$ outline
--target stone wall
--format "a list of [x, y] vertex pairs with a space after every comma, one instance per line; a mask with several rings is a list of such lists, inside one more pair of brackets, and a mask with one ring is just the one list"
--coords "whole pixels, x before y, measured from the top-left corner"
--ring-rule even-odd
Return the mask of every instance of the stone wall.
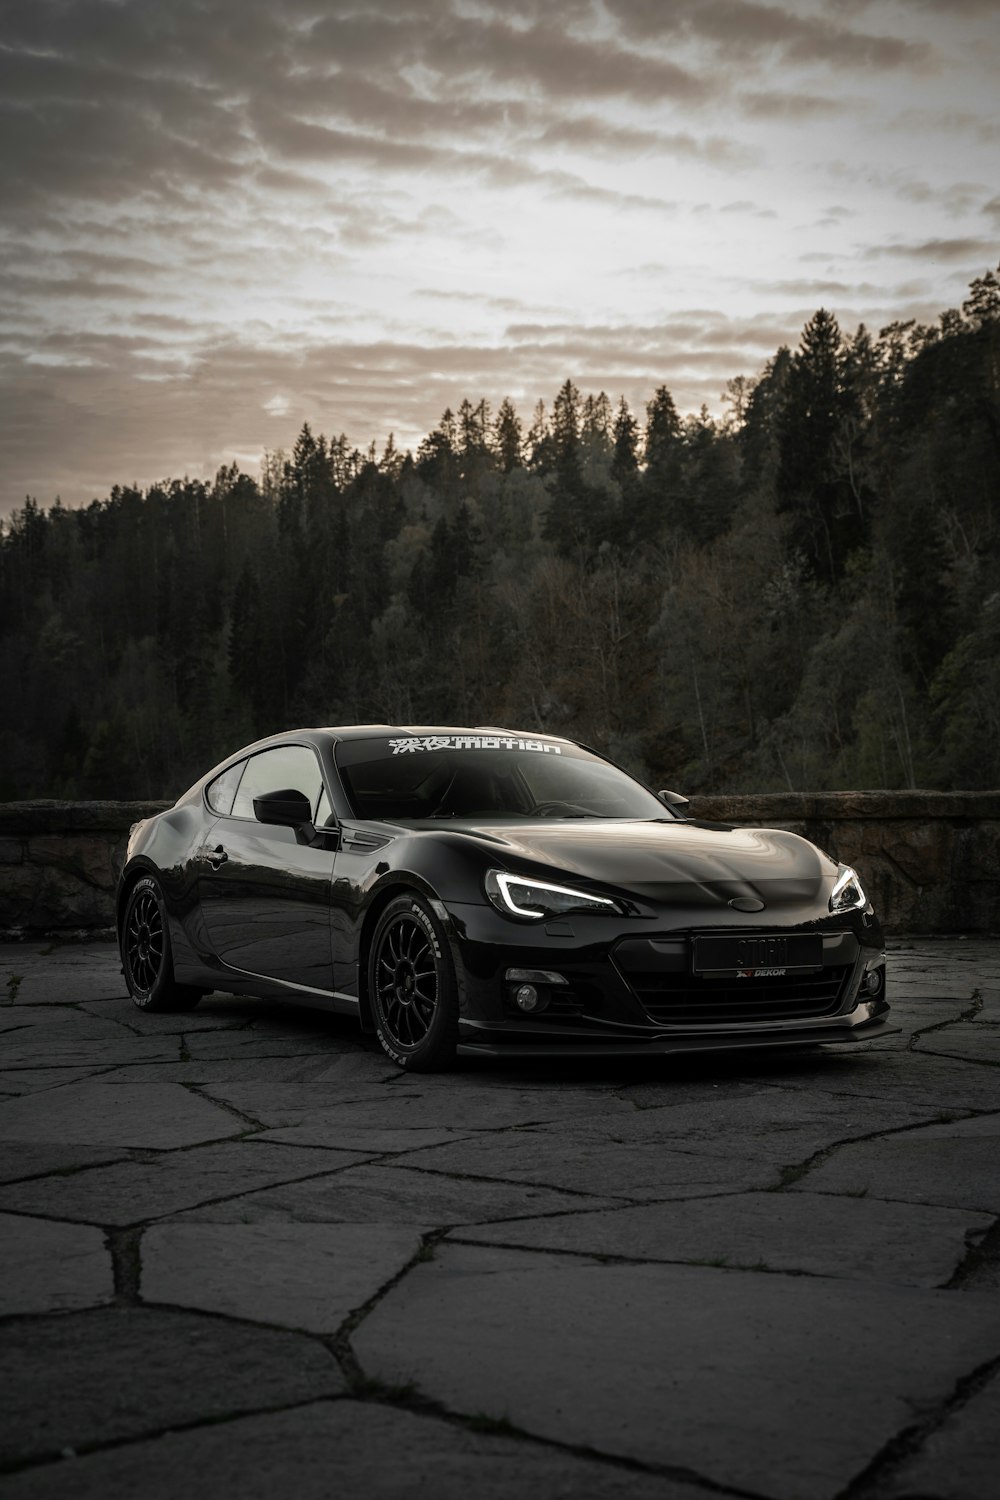
[[[840, 860], [856, 865], [890, 932], [1000, 932], [1000, 793], [871, 792], [705, 796], [692, 798], [690, 813], [698, 818], [747, 826], [779, 826], [805, 835]], [[0, 933], [67, 935], [111, 930], [114, 922], [114, 890], [131, 824], [164, 808], [166, 803], [40, 801], [0, 804]]]
[[164, 809], [169, 803], [32, 801], [0, 804], [0, 933], [72, 935], [112, 930], [114, 926], [114, 894], [131, 824]]

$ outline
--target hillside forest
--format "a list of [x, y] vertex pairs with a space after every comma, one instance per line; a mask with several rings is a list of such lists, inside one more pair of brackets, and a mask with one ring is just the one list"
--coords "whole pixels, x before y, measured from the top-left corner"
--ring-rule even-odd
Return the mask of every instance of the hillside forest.
[[680, 415], [663, 385], [641, 413], [603, 393], [583, 395], [568, 378], [550, 403], [520, 414], [509, 399], [458, 401], [414, 452], [361, 450], [303, 427], [291, 453], [265, 454], [260, 480], [227, 466], [210, 483], [176, 478], [142, 490], [123, 486], [79, 509], [27, 500], [0, 528], [0, 797], [173, 797], [230, 750], [270, 732], [298, 725], [357, 723], [496, 725], [561, 733], [594, 746], [654, 783], [686, 791], [1000, 787], [1000, 277], [991, 271], [972, 281], [967, 299], [930, 326], [909, 322], [846, 334], [823, 308], [807, 322], [795, 351], [782, 346], [757, 374], [728, 381], [724, 416]]

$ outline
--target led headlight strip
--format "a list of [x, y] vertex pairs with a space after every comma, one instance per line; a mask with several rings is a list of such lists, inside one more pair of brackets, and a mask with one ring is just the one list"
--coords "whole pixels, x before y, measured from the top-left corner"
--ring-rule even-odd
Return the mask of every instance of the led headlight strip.
[[490, 870], [487, 874], [485, 883], [486, 893], [492, 904], [505, 914], [527, 919], [538, 920], [548, 916], [573, 912], [592, 912], [623, 913], [622, 905], [610, 898], [573, 888], [517, 876], [504, 871]]
[[841, 912], [864, 909], [868, 905], [867, 897], [856, 871], [851, 866], [839, 865], [838, 873], [829, 902], [830, 912]]

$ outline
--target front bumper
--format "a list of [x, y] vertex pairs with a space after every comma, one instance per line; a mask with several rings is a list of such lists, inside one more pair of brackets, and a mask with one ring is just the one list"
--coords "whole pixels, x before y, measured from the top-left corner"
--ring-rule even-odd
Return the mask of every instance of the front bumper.
[[[664, 918], [640, 921], [587, 915], [531, 926], [513, 923], [484, 905], [452, 905], [446, 909], [460, 991], [459, 1049], [466, 1054], [541, 1057], [582, 1055], [606, 1057], [857, 1042], [889, 1033], [884, 986], [872, 997], [865, 984], [868, 972], [884, 967], [881, 930], [870, 912], [837, 916], [794, 913], [798, 920], [770, 922], [762, 933], [820, 932], [823, 939], [823, 967], [799, 981], [796, 975], [721, 986], [714, 980], [703, 981], [690, 970], [690, 938], [694, 932], [747, 932], [746, 920], [729, 911], [675, 910]], [[504, 980], [508, 969], [556, 971], [566, 982], [549, 990], [550, 1004], [543, 1012], [525, 1017], [512, 1002], [513, 987]]]
[[643, 1038], [577, 1033], [556, 1038], [507, 1033], [502, 1036], [485, 1029], [462, 1028], [458, 1051], [460, 1055], [550, 1058], [585, 1055], [596, 1058], [655, 1056], [686, 1053], [756, 1049], [795, 1048], [818, 1045], [855, 1043], [898, 1033], [900, 1028], [889, 1025], [883, 1017], [890, 1009], [883, 1001], [881, 1016], [871, 1016], [872, 1002], [864, 1002], [848, 1015], [824, 1025], [808, 1027], [803, 1023], [786, 1029], [758, 1029], [739, 1032], [720, 1029], [712, 1032], [660, 1033]]

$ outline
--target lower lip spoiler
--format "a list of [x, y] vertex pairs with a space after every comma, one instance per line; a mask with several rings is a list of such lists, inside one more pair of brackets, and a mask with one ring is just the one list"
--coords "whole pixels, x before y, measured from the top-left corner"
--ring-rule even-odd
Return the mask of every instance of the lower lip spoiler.
[[483, 1056], [515, 1058], [605, 1058], [665, 1055], [694, 1052], [795, 1049], [820, 1045], [857, 1043], [899, 1033], [901, 1028], [876, 1019], [862, 1024], [812, 1028], [793, 1035], [773, 1032], [745, 1033], [656, 1035], [647, 1040], [632, 1038], [614, 1041], [600, 1037], [585, 1039], [578, 1034], [565, 1041], [497, 1040], [495, 1034], [473, 1041], [466, 1038], [459, 1043], [459, 1056]]

